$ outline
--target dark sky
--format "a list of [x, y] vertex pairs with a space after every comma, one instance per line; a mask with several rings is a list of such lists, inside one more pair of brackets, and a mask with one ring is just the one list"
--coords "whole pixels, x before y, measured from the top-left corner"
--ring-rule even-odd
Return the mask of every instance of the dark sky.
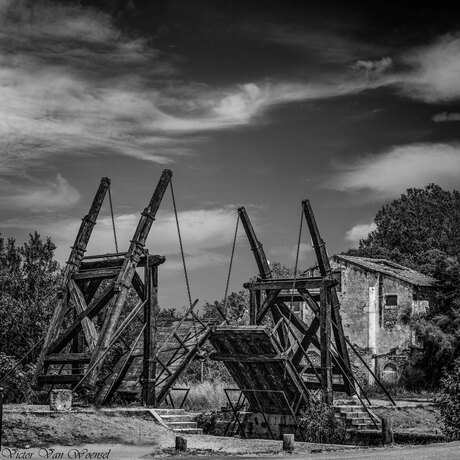
[[[433, 2], [430, 8], [399, 2], [368, 2], [210, 1], [0, 1], [0, 232], [23, 242], [33, 230], [52, 237], [58, 246], [57, 257], [65, 262], [81, 217], [85, 215], [102, 175], [111, 177], [118, 235], [122, 250], [128, 245], [141, 210], [145, 207], [164, 167], [172, 169], [194, 299], [212, 301], [223, 296], [237, 206], [246, 206], [270, 260], [294, 265], [301, 199], [310, 198], [330, 254], [352, 247], [373, 228], [373, 218], [380, 207], [408, 189], [435, 182], [447, 189], [457, 188], [460, 171], [460, 10]], [[168, 256], [160, 274], [160, 302], [165, 306], [183, 306], [186, 297], [170, 196], [166, 196], [148, 241], [150, 251]], [[241, 228], [230, 289], [237, 290], [257, 270]], [[114, 251], [109, 210], [105, 205], [88, 250], [93, 253]], [[307, 233], [302, 238], [302, 268], [314, 261]]]

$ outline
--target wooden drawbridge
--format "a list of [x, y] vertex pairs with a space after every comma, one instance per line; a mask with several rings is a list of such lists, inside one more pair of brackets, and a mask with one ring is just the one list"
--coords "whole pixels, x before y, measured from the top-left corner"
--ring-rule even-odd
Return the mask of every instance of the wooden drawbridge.
[[[181, 374], [194, 358], [209, 333], [209, 325], [200, 320], [193, 310], [197, 302], [192, 303], [190, 293], [171, 178], [171, 171], [164, 170], [149, 203], [142, 213], [127, 253], [104, 254], [84, 257], [85, 252], [103, 202], [110, 185], [109, 178], [103, 178], [87, 216], [83, 220], [64, 271], [60, 292], [37, 366], [35, 380], [37, 385], [60, 385], [69, 386], [75, 391], [84, 385], [93, 395], [93, 403], [108, 404], [116, 393], [142, 398], [147, 406], [156, 406], [166, 399]], [[146, 240], [165, 192], [170, 183], [190, 306], [182, 320], [165, 320], [159, 319], [158, 292], [158, 268], [165, 260], [164, 256], [150, 255], [145, 246]], [[138, 272], [139, 267], [145, 274], [142, 280]]]

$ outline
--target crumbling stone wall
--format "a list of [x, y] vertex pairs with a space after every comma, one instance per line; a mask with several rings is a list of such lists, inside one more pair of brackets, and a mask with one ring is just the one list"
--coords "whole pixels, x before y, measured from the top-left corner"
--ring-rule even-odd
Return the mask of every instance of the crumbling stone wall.
[[[331, 259], [331, 269], [341, 271], [341, 284], [338, 290], [338, 295], [341, 305], [340, 309], [344, 331], [369, 366], [381, 377], [386, 364], [393, 363], [399, 374], [406, 365], [411, 345], [417, 345], [414, 332], [409, 325], [409, 319], [414, 315], [424, 315], [429, 307], [429, 291], [418, 290], [412, 285], [401, 280], [367, 270], [345, 261]], [[357, 373], [363, 377], [368, 374], [361, 362], [352, 353], [350, 357], [354, 368], [364, 368]], [[307, 311], [303, 313], [307, 320], [311, 320], [311, 314]], [[315, 269], [310, 276], [319, 276], [319, 272]], [[372, 308], [376, 309], [376, 315], [372, 315]], [[374, 299], [375, 305], [369, 305]], [[373, 290], [370, 295], [370, 288]]]

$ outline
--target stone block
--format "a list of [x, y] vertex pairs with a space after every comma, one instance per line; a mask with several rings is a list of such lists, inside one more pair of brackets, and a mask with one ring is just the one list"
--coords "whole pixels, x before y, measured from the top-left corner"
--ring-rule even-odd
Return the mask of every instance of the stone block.
[[68, 389], [53, 389], [50, 394], [50, 410], [55, 411], [70, 411], [72, 407], [72, 391]]

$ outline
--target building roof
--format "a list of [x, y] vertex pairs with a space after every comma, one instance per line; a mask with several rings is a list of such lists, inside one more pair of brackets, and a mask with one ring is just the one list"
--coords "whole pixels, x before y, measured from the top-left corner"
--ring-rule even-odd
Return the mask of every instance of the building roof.
[[436, 279], [409, 268], [388, 260], [386, 259], [359, 257], [339, 254], [332, 257], [356, 265], [366, 270], [381, 273], [401, 280], [413, 285], [425, 287], [433, 287], [436, 283]]

